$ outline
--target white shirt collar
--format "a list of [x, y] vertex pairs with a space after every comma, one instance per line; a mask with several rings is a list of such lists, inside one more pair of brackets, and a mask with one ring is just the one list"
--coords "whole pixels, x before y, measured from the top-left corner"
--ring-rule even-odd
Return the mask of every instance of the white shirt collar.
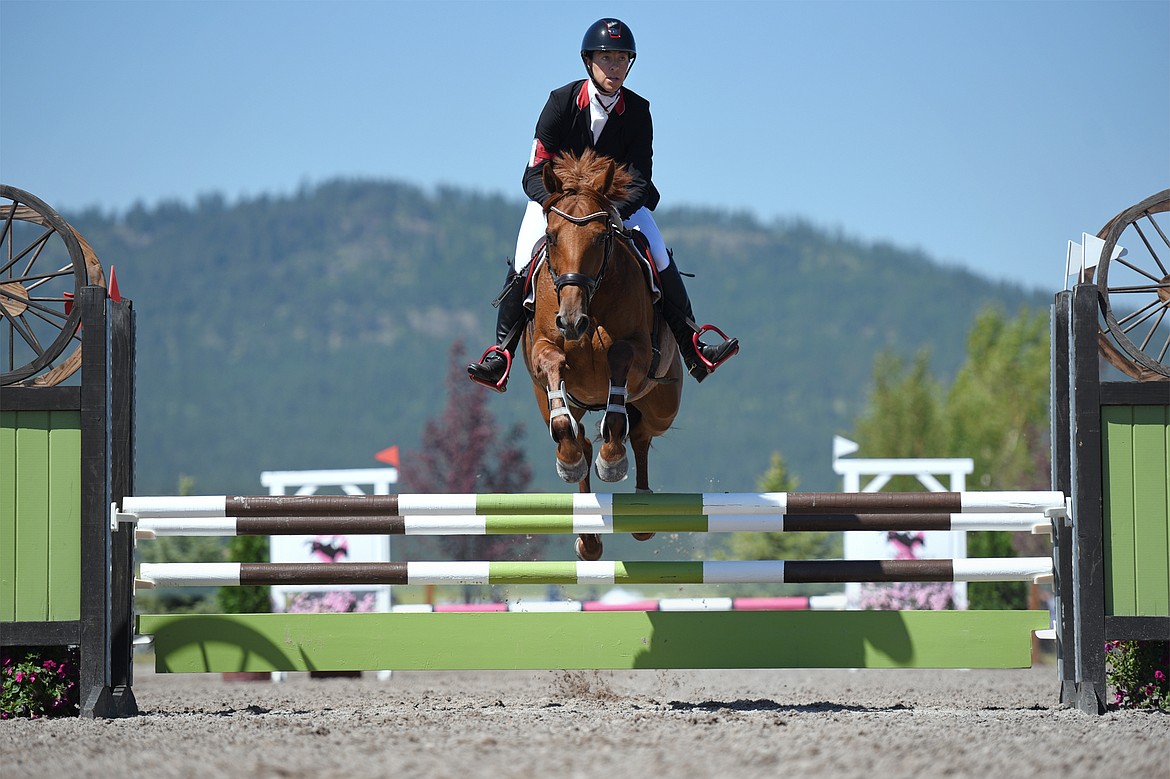
[[592, 79], [587, 79], [587, 87], [590, 97], [591, 104], [596, 103], [607, 109], [611, 109], [615, 105], [621, 94], [621, 88], [611, 97], [603, 96]]
[[615, 107], [621, 96], [621, 88], [611, 99], [601, 95], [592, 79], [588, 79], [587, 86], [590, 97], [589, 103], [591, 134], [595, 145], [609, 117], [610, 113]]

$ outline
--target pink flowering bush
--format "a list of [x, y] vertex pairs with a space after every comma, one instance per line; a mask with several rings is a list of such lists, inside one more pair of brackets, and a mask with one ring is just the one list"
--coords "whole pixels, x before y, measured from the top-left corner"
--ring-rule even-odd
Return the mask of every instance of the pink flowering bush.
[[940, 610], [954, 608], [953, 587], [950, 583], [938, 582], [899, 582], [887, 585], [875, 584], [863, 584], [859, 601], [860, 608], [868, 610]]
[[1170, 712], [1170, 641], [1106, 641], [1106, 681], [1114, 691], [1114, 704], [1121, 708], [1157, 709]]
[[367, 593], [360, 598], [355, 593], [347, 591], [332, 591], [328, 592], [308, 592], [298, 593], [290, 602], [287, 609], [288, 613], [332, 613], [373, 612], [375, 605], [375, 593]]
[[76, 716], [79, 710], [79, 685], [78, 650], [72, 647], [24, 648], [9, 647], [0, 657], [0, 678], [2, 685], [0, 692], [0, 720], [22, 717], [35, 718], [57, 716]]

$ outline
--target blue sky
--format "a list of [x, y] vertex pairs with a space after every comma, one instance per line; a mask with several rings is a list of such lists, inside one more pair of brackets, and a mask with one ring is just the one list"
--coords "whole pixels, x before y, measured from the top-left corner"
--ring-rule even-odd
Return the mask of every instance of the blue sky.
[[1049, 291], [1061, 287], [1066, 240], [1097, 231], [1118, 211], [1170, 185], [1170, 3], [1160, 0], [1092, 2], [844, 2], [482, 2], [266, 1], [52, 2], [0, 1], [0, 181], [34, 193], [63, 212], [96, 205], [108, 213], [216, 192], [230, 199], [278, 194], [340, 176], [384, 179], [523, 197], [519, 185], [536, 118], [549, 90], [581, 75], [577, 52], [583, 31], [599, 15], [622, 17], [636, 35], [640, 55], [627, 85], [652, 101], [656, 129], [655, 176], [666, 206], [704, 206], [753, 213], [763, 220], [800, 218], [866, 241], [886, 240], [990, 276]]

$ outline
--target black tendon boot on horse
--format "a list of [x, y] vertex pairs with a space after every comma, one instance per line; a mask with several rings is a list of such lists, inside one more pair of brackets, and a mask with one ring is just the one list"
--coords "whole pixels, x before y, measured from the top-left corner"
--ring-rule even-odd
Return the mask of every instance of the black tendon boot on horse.
[[478, 363], [471, 363], [467, 367], [470, 380], [499, 392], [505, 392], [511, 364], [517, 343], [522, 332], [527, 313], [524, 304], [525, 275], [509, 269], [504, 288], [494, 303], [497, 307], [496, 344], [487, 349]]
[[[680, 273], [671, 256], [671, 261], [666, 269], [658, 271], [662, 295], [662, 313], [677, 340], [687, 371], [700, 383], [722, 363], [739, 351], [739, 343], [737, 338], [728, 338], [714, 326], [705, 325], [701, 328], [695, 324], [688, 295]], [[701, 342], [696, 337], [712, 331], [725, 339], [720, 343], [708, 345]]]

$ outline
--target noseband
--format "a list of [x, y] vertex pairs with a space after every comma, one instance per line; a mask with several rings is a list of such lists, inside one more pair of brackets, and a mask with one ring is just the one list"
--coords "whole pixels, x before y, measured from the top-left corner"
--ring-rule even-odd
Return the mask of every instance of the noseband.
[[[604, 220], [608, 222], [605, 238], [603, 260], [599, 271], [596, 277], [576, 272], [559, 274], [552, 268], [551, 251], [546, 265], [559, 299], [562, 288], [569, 286], [579, 286], [584, 290], [587, 306], [591, 300], [607, 269], [612, 251], [615, 233], [625, 236], [626, 232], [613, 209], [599, 211], [583, 216], [573, 216], [556, 207], [554, 202], [546, 206], [545, 211], [554, 213], [575, 225], [582, 226], [594, 221]], [[567, 190], [562, 196], [575, 193]]]

